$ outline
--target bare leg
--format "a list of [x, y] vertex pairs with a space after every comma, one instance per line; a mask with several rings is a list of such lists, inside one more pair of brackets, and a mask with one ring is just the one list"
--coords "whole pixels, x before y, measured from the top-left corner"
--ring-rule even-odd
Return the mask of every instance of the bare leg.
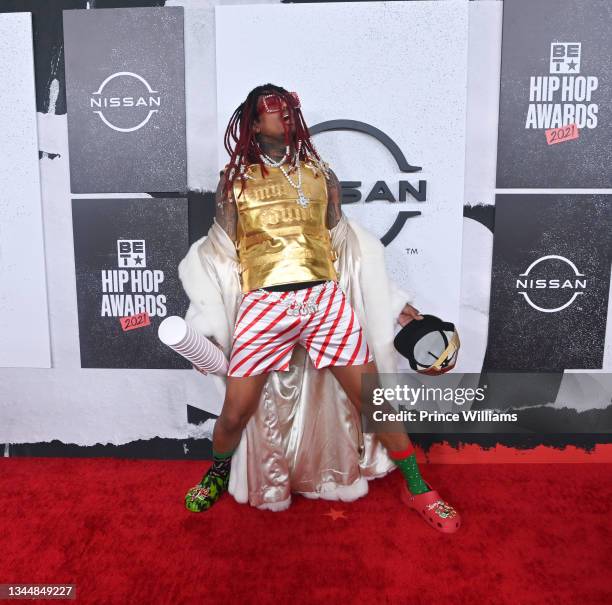
[[187, 509], [194, 512], [200, 512], [210, 508], [228, 488], [232, 453], [239, 443], [244, 428], [257, 407], [263, 386], [267, 378], [267, 373], [254, 376], [227, 378], [225, 399], [221, 414], [215, 424], [213, 435], [213, 463], [199, 483], [188, 491], [185, 497], [185, 504]]
[[[360, 413], [362, 406], [361, 378], [364, 373], [375, 373], [378, 378], [377, 364], [373, 361], [368, 363], [359, 365], [335, 366], [328, 366], [329, 369], [342, 386], [350, 400]], [[406, 450], [411, 443], [409, 438], [402, 424], [398, 421], [396, 430], [394, 427], [394, 432], [381, 432], [376, 434], [379, 439], [388, 450], [395, 451]]]
[[[457, 511], [450, 505], [441, 499], [437, 491], [430, 489], [420, 475], [414, 453], [405, 454], [413, 449], [411, 442], [403, 426], [392, 425], [393, 432], [377, 432], [376, 435], [387, 449], [390, 456], [403, 474], [406, 481], [406, 490], [402, 497], [408, 506], [416, 510], [431, 527], [445, 533], [453, 533], [461, 526], [461, 519]], [[360, 412], [362, 404], [361, 378], [364, 373], [376, 373], [376, 386], [380, 386], [375, 361], [357, 366], [329, 366], [329, 368], [340, 383], [349, 398]]]
[[[437, 491], [430, 489], [421, 477], [414, 453], [408, 455], [404, 452], [413, 450], [411, 442], [403, 427], [392, 425], [393, 432], [377, 432], [376, 434], [403, 475], [406, 481], [406, 490], [403, 494], [402, 498], [407, 505], [417, 511], [426, 522], [433, 528], [445, 533], [453, 533], [461, 526], [461, 519], [456, 510], [446, 502], [441, 499]], [[375, 361], [357, 366], [329, 366], [329, 368], [340, 383], [349, 398], [359, 411], [361, 411], [362, 401], [361, 378], [364, 373], [376, 373], [376, 386], [380, 386]]]
[[213, 448], [215, 452], [225, 453], [235, 449], [239, 443], [242, 432], [248, 421], [257, 408], [268, 373], [263, 373], [258, 375], [241, 377], [232, 376], [227, 377], [225, 398], [221, 414], [216, 421], [213, 432]]

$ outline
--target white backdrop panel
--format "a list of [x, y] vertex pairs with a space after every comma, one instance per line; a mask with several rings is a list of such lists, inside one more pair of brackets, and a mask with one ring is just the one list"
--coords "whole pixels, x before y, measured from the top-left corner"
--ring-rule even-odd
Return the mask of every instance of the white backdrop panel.
[[0, 91], [0, 149], [2, 156], [0, 167], [0, 367], [50, 367], [51, 361], [41, 202], [41, 190], [40, 183], [31, 12], [0, 14], [0, 81], [3, 85]]
[[469, 205], [481, 204], [494, 205], [496, 172], [497, 140], [501, 53], [502, 17], [503, 1], [486, 1], [470, 2], [469, 7], [468, 83], [466, 129], [465, 201]]
[[[403, 174], [387, 149], [369, 135], [346, 130], [316, 135], [315, 144], [341, 180], [362, 181], [362, 200], [354, 205], [345, 204], [342, 211], [380, 237], [385, 234], [401, 210], [421, 210], [423, 215], [408, 220], [398, 236], [387, 246], [387, 262], [391, 278], [413, 294], [413, 303], [422, 311], [459, 323], [462, 217], [464, 185], [466, 80], [467, 76], [467, 1], [427, 2], [380, 2], [261, 6], [217, 7], [217, 101], [219, 120], [219, 166], [228, 162], [221, 140], [230, 115], [251, 89], [268, 81], [299, 92], [308, 126], [332, 119], [358, 120], [375, 126], [395, 140], [411, 165], [423, 166], [422, 172]], [[397, 200], [399, 180], [409, 180], [416, 188], [420, 179], [427, 181], [427, 200], [423, 203], [410, 198], [401, 204], [387, 201], [363, 202], [376, 181], [385, 180]]]

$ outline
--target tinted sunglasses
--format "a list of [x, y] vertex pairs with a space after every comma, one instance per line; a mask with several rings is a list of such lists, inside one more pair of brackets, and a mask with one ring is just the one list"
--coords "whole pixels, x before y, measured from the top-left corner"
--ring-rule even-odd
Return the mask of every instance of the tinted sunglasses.
[[[277, 94], [269, 94], [262, 97], [261, 96], [258, 108], [269, 113], [280, 112], [282, 108], [283, 97]], [[300, 100], [296, 92], [289, 92], [289, 104], [295, 109], [300, 108]]]

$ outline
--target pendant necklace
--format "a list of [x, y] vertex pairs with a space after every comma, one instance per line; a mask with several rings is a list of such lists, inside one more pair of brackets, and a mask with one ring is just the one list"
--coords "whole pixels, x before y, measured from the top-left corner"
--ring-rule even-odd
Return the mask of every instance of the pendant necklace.
[[298, 145], [298, 149], [294, 156], [294, 166], [297, 165], [298, 178], [297, 183], [294, 183], [289, 176], [282, 164], [284, 163], [290, 147], [287, 147], [287, 151], [280, 162], [276, 162], [264, 153], [261, 153], [260, 156], [266, 165], [279, 168], [292, 188], [296, 189], [298, 194], [298, 199], [295, 201], [303, 208], [308, 207], [310, 199], [306, 197], [302, 188], [302, 174], [299, 159], [299, 149], [301, 146], [301, 141]]

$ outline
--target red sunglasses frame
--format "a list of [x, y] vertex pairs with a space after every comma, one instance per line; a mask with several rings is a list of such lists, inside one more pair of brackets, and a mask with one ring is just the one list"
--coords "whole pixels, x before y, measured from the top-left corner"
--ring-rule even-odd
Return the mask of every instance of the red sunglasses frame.
[[[259, 104], [259, 109], [269, 113], [274, 113], [282, 110], [282, 102], [283, 98], [277, 94], [269, 94], [261, 97]], [[301, 108], [300, 98], [296, 92], [289, 92], [290, 103], [294, 109]]]

